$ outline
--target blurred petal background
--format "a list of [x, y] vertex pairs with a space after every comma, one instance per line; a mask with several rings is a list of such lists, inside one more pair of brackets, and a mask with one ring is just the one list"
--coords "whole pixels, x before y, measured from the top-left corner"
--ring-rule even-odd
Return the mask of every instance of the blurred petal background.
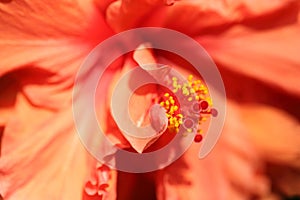
[[[1, 198], [6, 200], [39, 199], [150, 199], [168, 200], [187, 199], [231, 199], [299, 199], [300, 191], [300, 108], [299, 104], [300, 96], [299, 78], [300, 74], [300, 33], [299, 18], [300, 0], [187, 0], [183, 1], [143, 0], [104, 1], [64, 0], [58, 2], [19, 0], [0, 0], [0, 189]], [[216, 63], [221, 73], [226, 89], [228, 101], [226, 122], [220, 139], [212, 152], [205, 159], [197, 160], [197, 152], [200, 144], [193, 144], [181, 158], [165, 169], [156, 172], [141, 174], [132, 174], [110, 170], [96, 161], [84, 148], [80, 142], [75, 130], [72, 117], [72, 89], [76, 73], [83, 60], [95, 46], [113, 34], [133, 28], [145, 26], [164, 27], [179, 31], [195, 39], [205, 48]], [[120, 76], [140, 61], [129, 54], [113, 64], [101, 83], [109, 90]], [[130, 144], [123, 137], [115, 124], [111, 122], [110, 109], [107, 105], [99, 104], [100, 117], [105, 125], [105, 129], [125, 148], [130, 148]], [[177, 63], [171, 57], [156, 51], [150, 53], [145, 59]]]

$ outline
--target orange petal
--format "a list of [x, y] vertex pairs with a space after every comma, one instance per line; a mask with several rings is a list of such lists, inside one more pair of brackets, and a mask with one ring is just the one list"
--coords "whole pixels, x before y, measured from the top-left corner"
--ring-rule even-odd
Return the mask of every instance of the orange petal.
[[[65, 1], [61, 1], [58, 8], [56, 3], [42, 2], [31, 3], [26, 0], [19, 1], [13, 1], [4, 4], [0, 4], [0, 46], [1, 50], [0, 55], [1, 58], [0, 63], [0, 75], [19, 69], [26, 69], [18, 73], [18, 80], [26, 79], [20, 84], [24, 84], [23, 91], [31, 102], [38, 106], [46, 106], [51, 108], [55, 108], [61, 105], [65, 105], [64, 101], [68, 101], [71, 99], [58, 92], [65, 89], [71, 89], [73, 82], [74, 76], [82, 60], [97, 43], [109, 36], [112, 33], [105, 23], [103, 18], [93, 5], [93, 2], [75, 1], [72, 3]], [[44, 77], [40, 80], [32, 79], [32, 70], [37, 76], [41, 72]], [[94, 21], [97, 21], [98, 26], [94, 26]]]
[[[1, 96], [10, 97], [0, 101], [1, 111], [9, 109], [8, 114], [0, 117], [0, 125], [4, 129], [2, 137], [0, 168], [0, 193], [6, 199], [81, 199], [85, 179], [90, 166], [86, 161], [90, 159], [87, 152], [83, 148], [73, 127], [71, 104], [71, 95], [74, 76], [82, 60], [95, 45], [111, 34], [110, 30], [106, 25], [102, 16], [94, 6], [93, 2], [81, 1], [63, 1], [59, 3], [43, 2], [30, 2], [26, 0], [19, 0], [0, 4], [0, 58], [0, 69], [1, 83], [16, 82], [5, 90], [1, 90]], [[98, 21], [100, 29], [94, 26], [94, 21]]]
[[298, 120], [284, 111], [274, 107], [265, 106], [261, 105], [248, 105], [241, 108], [243, 115], [243, 119], [248, 127], [251, 135], [251, 139], [253, 143], [264, 157], [267, 160], [274, 163], [296, 167], [300, 170], [300, 163], [299, 159], [300, 151], [299, 147], [300, 145], [300, 124]]
[[[286, 1], [256, 0], [251, 1], [247, 0], [228, 0], [224, 1], [214, 0], [210, 1], [200, 0], [195, 1], [180, 1], [169, 7], [165, 21], [165, 26], [190, 35], [194, 35], [216, 33], [221, 33], [225, 29], [237, 23], [249, 23], [252, 19], [257, 19], [254, 26], [260, 26], [265, 23], [264, 16], [268, 21], [269, 24], [264, 24], [262, 25], [279, 24], [283, 19], [273, 21], [273, 19], [267, 16], [274, 14], [274, 18], [278, 16], [276, 13], [282, 10], [286, 13], [290, 11], [293, 7], [297, 6], [297, 1]], [[293, 13], [289, 13], [290, 17]]]
[[[247, 128], [240, 123], [240, 117], [236, 106], [230, 105], [228, 109], [228, 117], [221, 137], [211, 153], [206, 157], [200, 160], [197, 156], [200, 148], [200, 144], [193, 144], [187, 152], [177, 161], [170, 166], [164, 169], [158, 177], [157, 181], [159, 186], [159, 199], [197, 199], [201, 198], [206, 199], [249, 199], [253, 194], [262, 197], [268, 195], [269, 191], [269, 183], [264, 174], [256, 174], [260, 171], [264, 169], [261, 161], [247, 137]], [[241, 176], [247, 176], [247, 178], [241, 178]]]
[[[120, 0], [117, 0], [108, 7], [106, 16], [109, 24], [116, 31], [122, 31], [136, 27], [141, 26], [161, 26], [165, 13], [165, 8], [168, 3], [164, 0], [156, 0], [152, 1], [146, 0], [128, 0], [124, 1]], [[154, 17], [148, 17], [150, 16], [156, 16]]]
[[[1, 180], [1, 195], [6, 199], [22, 199], [26, 198], [35, 199], [46, 198], [57, 199], [80, 199], [84, 181], [88, 168], [87, 162], [88, 156], [87, 152], [83, 148], [72, 126], [71, 117], [71, 110], [62, 110], [53, 115], [53, 113], [48, 111], [30, 107], [24, 98], [20, 95], [17, 101], [18, 105], [11, 120], [8, 121], [3, 135], [2, 144], [2, 153], [0, 162]], [[27, 123], [23, 123], [27, 117]]]
[[199, 42], [204, 45], [207, 50], [213, 58], [220, 66], [238, 73], [240, 73], [262, 81], [272, 86], [296, 95], [300, 96], [300, 89], [298, 86], [298, 78], [300, 75], [299, 65], [300, 61], [298, 54], [300, 50], [300, 43], [297, 37], [300, 33], [299, 25], [293, 25], [262, 31], [256, 31], [241, 27], [237, 27], [233, 30], [220, 36], [201, 37], [197, 38]]

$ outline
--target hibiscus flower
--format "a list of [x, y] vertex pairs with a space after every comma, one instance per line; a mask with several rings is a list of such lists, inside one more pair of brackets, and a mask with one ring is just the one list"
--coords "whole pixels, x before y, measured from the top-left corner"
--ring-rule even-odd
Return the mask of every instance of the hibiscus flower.
[[[299, 58], [300, 42], [297, 38], [300, 32], [299, 25], [299, 0], [281, 1], [259, 0], [165, 1], [158, 0], [148, 1], [127, 0], [119, 1], [87, 1], [31, 2], [27, 0], [0, 1], [0, 113], [0, 146], [1, 150], [0, 167], [0, 193], [2, 199], [155, 199], [277, 199], [300, 194], [300, 148], [299, 122], [300, 112], [298, 104], [300, 96], [299, 83]], [[122, 31], [145, 26], [163, 27], [179, 31], [193, 38], [205, 47], [218, 66], [224, 81], [228, 98], [227, 118], [221, 138], [211, 153], [204, 159], [196, 160], [200, 144], [196, 143], [178, 160], [166, 168], [152, 173], [136, 174], [114, 171], [96, 161], [83, 147], [76, 133], [72, 116], [72, 93], [75, 76], [83, 60], [95, 46], [114, 34]], [[124, 73], [137, 64], [145, 63], [149, 61], [170, 64], [183, 73], [188, 74], [192, 73], [186, 63], [165, 52], [147, 50], [139, 57], [138, 50], [115, 61], [109, 68], [100, 82], [106, 91], [107, 99], [111, 98], [112, 87]], [[97, 105], [99, 121], [111, 139], [121, 148], [132, 150], [133, 142], [123, 136], [110, 113], [110, 106], [99, 100]], [[136, 108], [133, 118], [144, 113], [147, 106], [131, 105]], [[136, 101], [149, 103], [149, 95], [135, 95]], [[163, 138], [149, 147], [154, 149]], [[158, 91], [147, 88], [155, 96]]]

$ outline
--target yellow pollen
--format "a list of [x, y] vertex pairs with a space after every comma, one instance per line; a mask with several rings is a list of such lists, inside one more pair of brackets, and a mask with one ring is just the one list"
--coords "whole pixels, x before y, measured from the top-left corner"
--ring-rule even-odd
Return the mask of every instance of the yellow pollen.
[[168, 107], [170, 104], [169, 100], [166, 100], [165, 103]]
[[175, 115], [180, 118], [183, 118], [183, 116], [184, 115], [180, 114]]
[[175, 100], [174, 99], [170, 99], [170, 102], [173, 106], [175, 104]]
[[184, 86], [182, 89], [182, 91], [183, 95], [188, 96], [189, 94], [189, 90]]
[[[179, 92], [186, 97], [189, 102], [193, 101], [193, 99], [198, 102], [205, 101], [209, 104], [208, 112], [213, 104], [211, 98], [210, 98], [208, 89], [204, 83], [200, 80], [195, 80], [193, 75], [189, 75], [186, 82], [182, 83], [179, 78], [174, 76], [169, 83], [172, 87], [172, 91], [175, 93]], [[187, 116], [183, 116], [180, 112], [178, 104], [177, 99], [169, 93], [164, 93], [164, 99], [159, 103], [166, 111], [166, 115], [168, 119], [168, 127], [169, 131], [178, 133], [180, 125], [182, 125], [184, 117], [188, 117], [189, 115], [187, 112]], [[198, 125], [206, 121], [208, 117], [203, 117], [202, 112], [198, 121]], [[187, 128], [185, 134], [191, 133], [194, 130], [191, 128]], [[202, 135], [203, 130], [197, 127], [197, 133]], [[203, 114], [209, 114], [206, 110]]]
[[173, 106], [174, 111], [177, 111], [178, 110], [178, 106], [174, 105], [176, 106]]
[[198, 129], [197, 132], [197, 133], [202, 134], [203, 132], [203, 130], [202, 129]]

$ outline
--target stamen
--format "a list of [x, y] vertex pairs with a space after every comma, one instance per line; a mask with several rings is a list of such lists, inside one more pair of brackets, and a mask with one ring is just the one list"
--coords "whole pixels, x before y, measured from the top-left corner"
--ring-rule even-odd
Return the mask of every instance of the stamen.
[[203, 111], [206, 111], [209, 107], [209, 105], [207, 101], [203, 100], [200, 101], [200, 106]]
[[[199, 129], [199, 125], [207, 120], [208, 115], [215, 117], [219, 114], [216, 109], [212, 108], [212, 101], [209, 95], [208, 89], [201, 80], [194, 80], [193, 74], [187, 77], [187, 82], [180, 82], [181, 80], [177, 77], [172, 77], [172, 81], [171, 83], [173, 94], [167, 93], [164, 94], [162, 100], [159, 104], [166, 110], [166, 115], [168, 119], [168, 131], [178, 133], [179, 129], [182, 124], [185, 130], [183, 134], [191, 133], [196, 130], [196, 134], [194, 140], [196, 142], [201, 142], [203, 138], [202, 134], [203, 130]], [[186, 100], [190, 102], [194, 101], [191, 109], [190, 107], [187, 112], [181, 113], [179, 107], [179, 103], [176, 98], [177, 93], [180, 93], [177, 95], [186, 97]], [[193, 120], [195, 116], [199, 117], [198, 122]]]
[[216, 109], [212, 108], [211, 110], [211, 114], [213, 117], [217, 117], [218, 113], [218, 111]]
[[194, 142], [199, 143], [202, 141], [203, 137], [201, 134], [197, 134], [194, 138]]

